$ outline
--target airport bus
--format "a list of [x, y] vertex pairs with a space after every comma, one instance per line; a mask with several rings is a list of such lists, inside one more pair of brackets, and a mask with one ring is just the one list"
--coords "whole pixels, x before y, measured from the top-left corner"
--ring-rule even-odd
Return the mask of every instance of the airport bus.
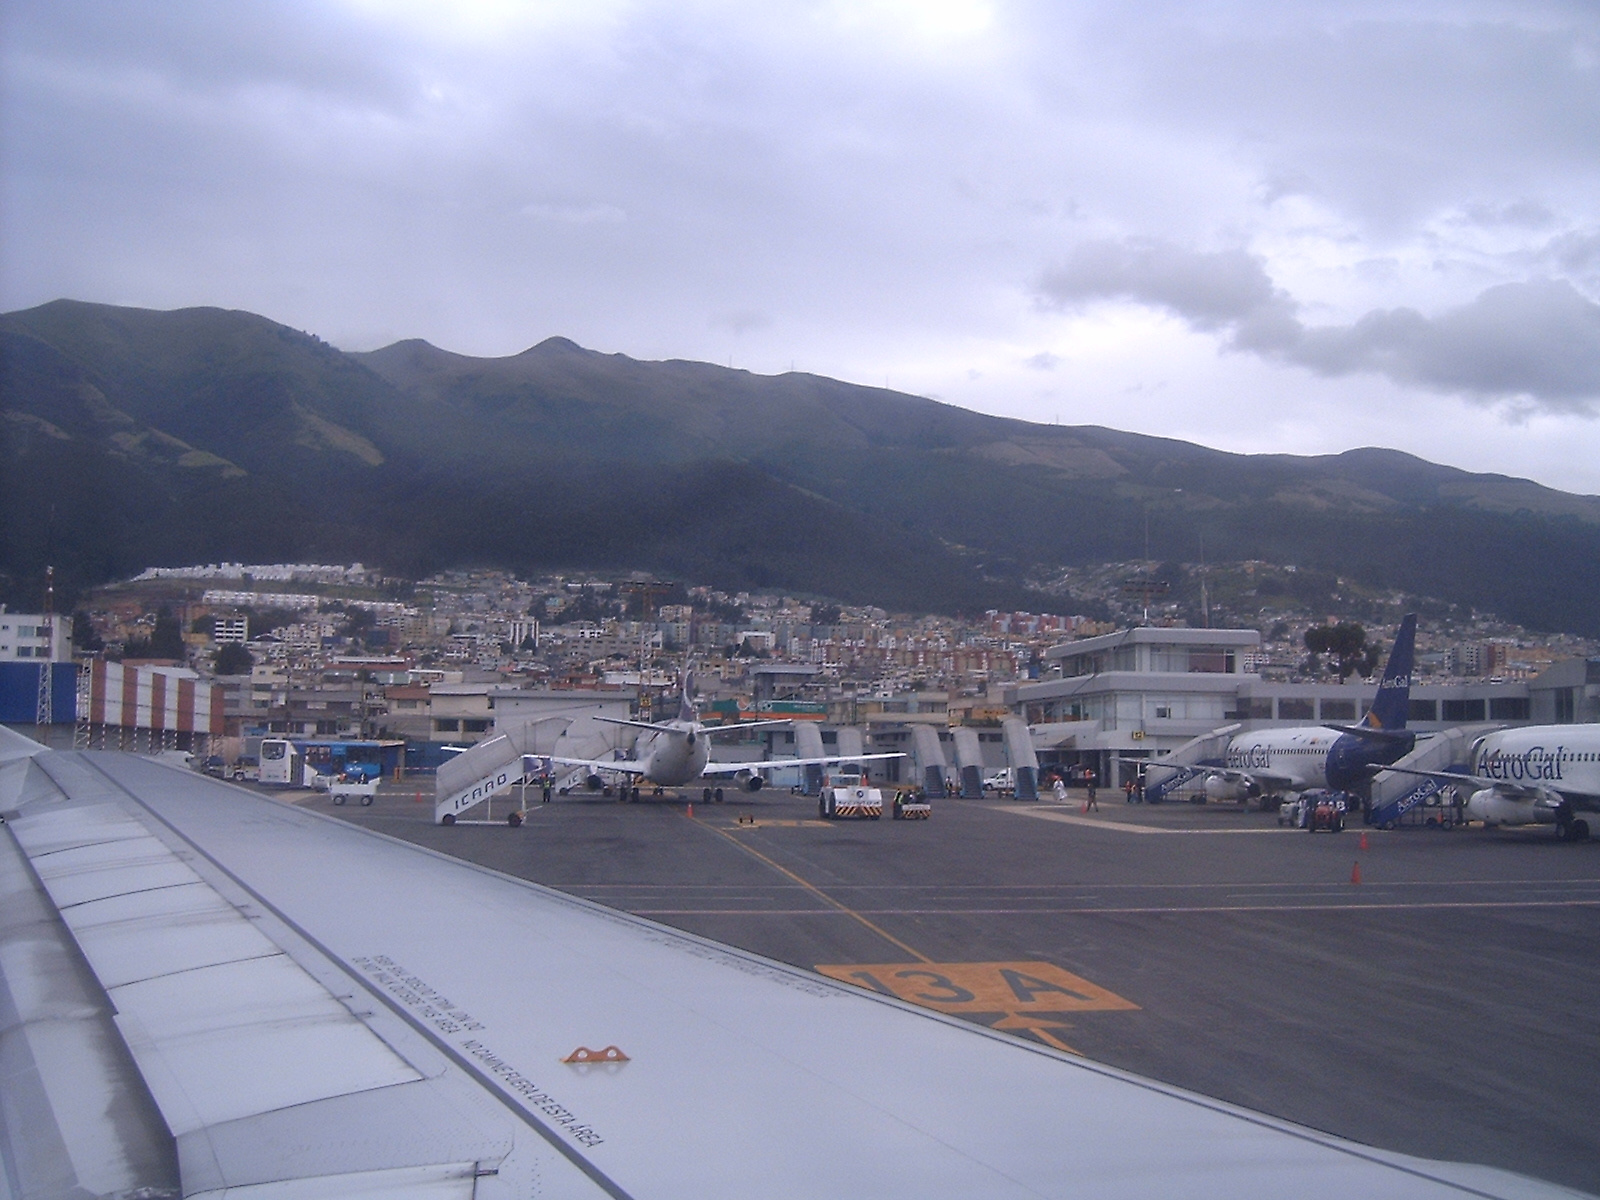
[[403, 766], [404, 742], [399, 740], [335, 740], [265, 737], [261, 741], [259, 755], [260, 782], [267, 785], [286, 786], [314, 786], [314, 776], [347, 776], [369, 781], [387, 776], [397, 777]]

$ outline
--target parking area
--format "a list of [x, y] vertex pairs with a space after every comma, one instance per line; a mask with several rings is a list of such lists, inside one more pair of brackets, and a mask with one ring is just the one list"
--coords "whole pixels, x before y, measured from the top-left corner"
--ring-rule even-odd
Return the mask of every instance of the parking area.
[[[738, 793], [725, 804], [571, 796], [531, 806], [524, 825], [432, 825], [430, 788], [386, 783], [372, 807], [335, 806], [320, 793], [284, 797], [347, 820], [629, 912], [1362, 1142], [1420, 1155], [1484, 1162], [1600, 1192], [1600, 1140], [1593, 1132], [1600, 1044], [1600, 844], [1558, 844], [1548, 830], [1366, 831], [1311, 833], [1279, 827], [1273, 815], [1206, 806], [1139, 806], [1102, 791], [1098, 811], [1085, 812], [1081, 792], [1064, 804], [943, 800], [929, 821], [819, 821], [816, 801], [779, 792]], [[1072, 1113], [1061, 1113], [1063, 1136], [1071, 1137]]]

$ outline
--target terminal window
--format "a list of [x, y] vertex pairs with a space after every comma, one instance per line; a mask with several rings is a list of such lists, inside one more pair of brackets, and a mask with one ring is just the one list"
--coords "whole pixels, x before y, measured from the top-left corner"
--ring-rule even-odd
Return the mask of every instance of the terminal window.
[[1485, 701], [1481, 698], [1474, 699], [1447, 699], [1442, 701], [1442, 720], [1449, 722], [1481, 721], [1485, 719]]
[[1355, 702], [1351, 700], [1331, 699], [1323, 699], [1321, 703], [1321, 720], [1353, 720], [1355, 716]]
[[1567, 688], [1554, 690], [1555, 712], [1554, 719], [1556, 723], [1572, 723], [1576, 721], [1576, 689]]
[[1528, 697], [1494, 697], [1489, 700], [1489, 716], [1491, 720], [1528, 720], [1530, 714], [1529, 710], [1530, 706]]
[[1283, 720], [1293, 719], [1302, 720], [1310, 720], [1314, 718], [1313, 707], [1313, 701], [1309, 699], [1302, 699], [1280, 698], [1278, 702], [1278, 719]]
[[1438, 701], [1431, 699], [1410, 699], [1408, 707], [1408, 721], [1438, 722]]

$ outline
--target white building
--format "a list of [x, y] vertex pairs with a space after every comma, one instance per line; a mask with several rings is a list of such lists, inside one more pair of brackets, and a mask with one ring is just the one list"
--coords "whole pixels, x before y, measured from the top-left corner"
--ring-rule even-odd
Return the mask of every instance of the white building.
[[0, 662], [36, 661], [72, 662], [71, 623], [67, 618], [58, 614], [31, 614], [9, 613], [0, 605]]
[[248, 618], [243, 616], [235, 617], [218, 617], [214, 619], [213, 640], [217, 645], [232, 644], [245, 644], [248, 640]]

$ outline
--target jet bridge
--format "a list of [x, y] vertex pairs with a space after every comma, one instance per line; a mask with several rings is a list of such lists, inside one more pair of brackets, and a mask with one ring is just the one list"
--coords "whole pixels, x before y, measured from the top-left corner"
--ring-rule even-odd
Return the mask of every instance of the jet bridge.
[[866, 753], [863, 732], [859, 726], [844, 726], [837, 729], [836, 753], [845, 761], [840, 765], [846, 765], [864, 768], [865, 764], [854, 761]]
[[915, 756], [923, 776], [923, 787], [929, 797], [936, 799], [946, 798], [947, 793], [945, 782], [947, 764], [937, 730], [928, 724], [915, 724], [912, 729]]
[[[1446, 781], [1386, 770], [1378, 773], [1371, 783], [1371, 800], [1366, 819], [1368, 823], [1387, 829], [1404, 823], [1422, 808], [1435, 807], [1428, 802], [1451, 791], [1453, 785]], [[1414, 750], [1393, 765], [1412, 769], [1469, 773], [1468, 756], [1471, 745], [1479, 737], [1503, 727], [1497, 724], [1473, 724], [1446, 730], [1420, 741]]]
[[[793, 726], [797, 758], [820, 758], [827, 754], [823, 741], [821, 729], [812, 721], [796, 721]], [[823, 774], [823, 768], [818, 763], [804, 766], [804, 794], [811, 797], [820, 795]]]
[[1029, 727], [1021, 717], [1010, 717], [1003, 720], [1002, 729], [1008, 762], [1013, 770], [1015, 798], [1019, 800], [1038, 800], [1038, 763]]
[[960, 778], [960, 796], [965, 799], [981, 799], [983, 795], [983, 773], [984, 763], [978, 730], [965, 726], [957, 726], [952, 732]]

